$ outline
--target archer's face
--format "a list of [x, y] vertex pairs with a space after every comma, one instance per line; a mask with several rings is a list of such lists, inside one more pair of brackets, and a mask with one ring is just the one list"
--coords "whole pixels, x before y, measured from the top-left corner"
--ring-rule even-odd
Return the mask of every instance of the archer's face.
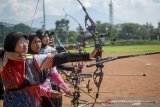
[[35, 36], [32, 41], [31, 46], [31, 50], [37, 53], [40, 51], [42, 43], [41, 42], [40, 38]]
[[44, 45], [48, 45], [49, 43], [49, 35], [46, 33], [42, 40], [42, 42]]
[[21, 37], [18, 41], [15, 48], [15, 52], [23, 53], [27, 53], [28, 51], [28, 47], [29, 41], [27, 40], [23, 37]]

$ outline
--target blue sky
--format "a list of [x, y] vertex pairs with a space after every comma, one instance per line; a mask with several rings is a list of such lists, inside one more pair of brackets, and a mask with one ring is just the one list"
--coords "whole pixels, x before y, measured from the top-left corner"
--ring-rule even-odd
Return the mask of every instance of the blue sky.
[[152, 0], [155, 2], [160, 3], [160, 0]]
[[[157, 27], [157, 23], [160, 22], [160, 13], [159, 15], [160, 7], [160, 0], [112, 0], [113, 4], [113, 20], [114, 24], [122, 23], [127, 22], [131, 22], [135, 23], [144, 24], [147, 22], [151, 23], [156, 27]], [[32, 18], [33, 20], [33, 15], [35, 10], [36, 4], [38, 0], [4, 0], [0, 0], [0, 23], [1, 21], [17, 23], [22, 22], [26, 22], [31, 23]], [[63, 10], [63, 8], [71, 15], [72, 15], [82, 24], [84, 24], [84, 20], [82, 20], [84, 12], [83, 12], [82, 8], [79, 3], [75, 0], [45, 0], [46, 11], [46, 15], [49, 15], [54, 17], [56, 16], [60, 18], [64, 18], [65, 14]], [[108, 3], [109, 5], [110, 0], [80, 0], [85, 6], [88, 10], [90, 8], [89, 13], [94, 21], [98, 20], [102, 22], [108, 22], [109, 20], [109, 8]], [[39, 0], [40, 2], [37, 11], [35, 15], [35, 19], [43, 16], [42, 9], [42, 0]], [[47, 21], [45, 22], [49, 21], [51, 20], [45, 20]], [[80, 15], [82, 16], [77, 16]]]

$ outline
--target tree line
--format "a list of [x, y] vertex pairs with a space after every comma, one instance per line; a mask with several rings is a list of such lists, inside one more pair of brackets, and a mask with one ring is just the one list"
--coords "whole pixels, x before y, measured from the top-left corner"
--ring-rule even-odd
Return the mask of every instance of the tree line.
[[[101, 21], [96, 21], [96, 31], [100, 33], [101, 34], [105, 34], [106, 36], [106, 38], [110, 38], [112, 35], [112, 38], [115, 38], [119, 40], [160, 40], [160, 21], [158, 24], [157, 22], [158, 26], [156, 29], [152, 24], [148, 23], [142, 25], [135, 23], [126, 23], [114, 25], [110, 25], [109, 23], [101, 23]], [[82, 33], [85, 35], [86, 36], [90, 34], [85, 30], [82, 32], [82, 28], [81, 30], [78, 26], [76, 31], [74, 31], [69, 29], [69, 20], [63, 19], [55, 21], [55, 25], [56, 27], [52, 29], [50, 29], [50, 31], [54, 31], [58, 38], [62, 43], [69, 43], [67, 42], [73, 43], [77, 42], [77, 38], [82, 37]], [[39, 29], [37, 28], [30, 28], [29, 26], [22, 23], [14, 25], [6, 23], [0, 22], [0, 43], [3, 44], [5, 36], [10, 32], [15, 31], [17, 31], [22, 32], [26, 34], [30, 32], [34, 32]]]

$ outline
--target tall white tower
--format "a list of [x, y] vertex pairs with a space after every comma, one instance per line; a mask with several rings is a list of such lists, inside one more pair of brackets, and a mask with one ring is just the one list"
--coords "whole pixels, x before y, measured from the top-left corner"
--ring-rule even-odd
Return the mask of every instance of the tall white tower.
[[109, 7], [109, 22], [112, 26], [113, 24], [113, 5], [112, 0], [110, 0]]
[[113, 46], [114, 42], [114, 41], [112, 33], [113, 19], [113, 5], [112, 0], [110, 0], [109, 7], [109, 23], [110, 25], [108, 29], [108, 34], [110, 38], [111, 43]]
[[42, 30], [45, 31], [46, 29], [46, 27], [45, 22], [46, 24], [45, 19], [45, 1], [43, 0], [43, 21]]

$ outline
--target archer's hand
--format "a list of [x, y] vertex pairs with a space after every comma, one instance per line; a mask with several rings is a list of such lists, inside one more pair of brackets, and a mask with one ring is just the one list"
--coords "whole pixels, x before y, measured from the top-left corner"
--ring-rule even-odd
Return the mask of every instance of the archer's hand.
[[91, 58], [95, 58], [100, 52], [101, 55], [102, 51], [102, 48], [101, 50], [96, 48], [91, 52], [90, 56]]
[[4, 57], [8, 58], [6, 59], [17, 60], [25, 60], [26, 58], [26, 54], [24, 53], [10, 52], [5, 52]]
[[65, 92], [67, 95], [72, 96], [72, 95], [71, 91]]
[[54, 98], [58, 98], [62, 97], [62, 94], [60, 92], [53, 90], [51, 90], [51, 97]]

